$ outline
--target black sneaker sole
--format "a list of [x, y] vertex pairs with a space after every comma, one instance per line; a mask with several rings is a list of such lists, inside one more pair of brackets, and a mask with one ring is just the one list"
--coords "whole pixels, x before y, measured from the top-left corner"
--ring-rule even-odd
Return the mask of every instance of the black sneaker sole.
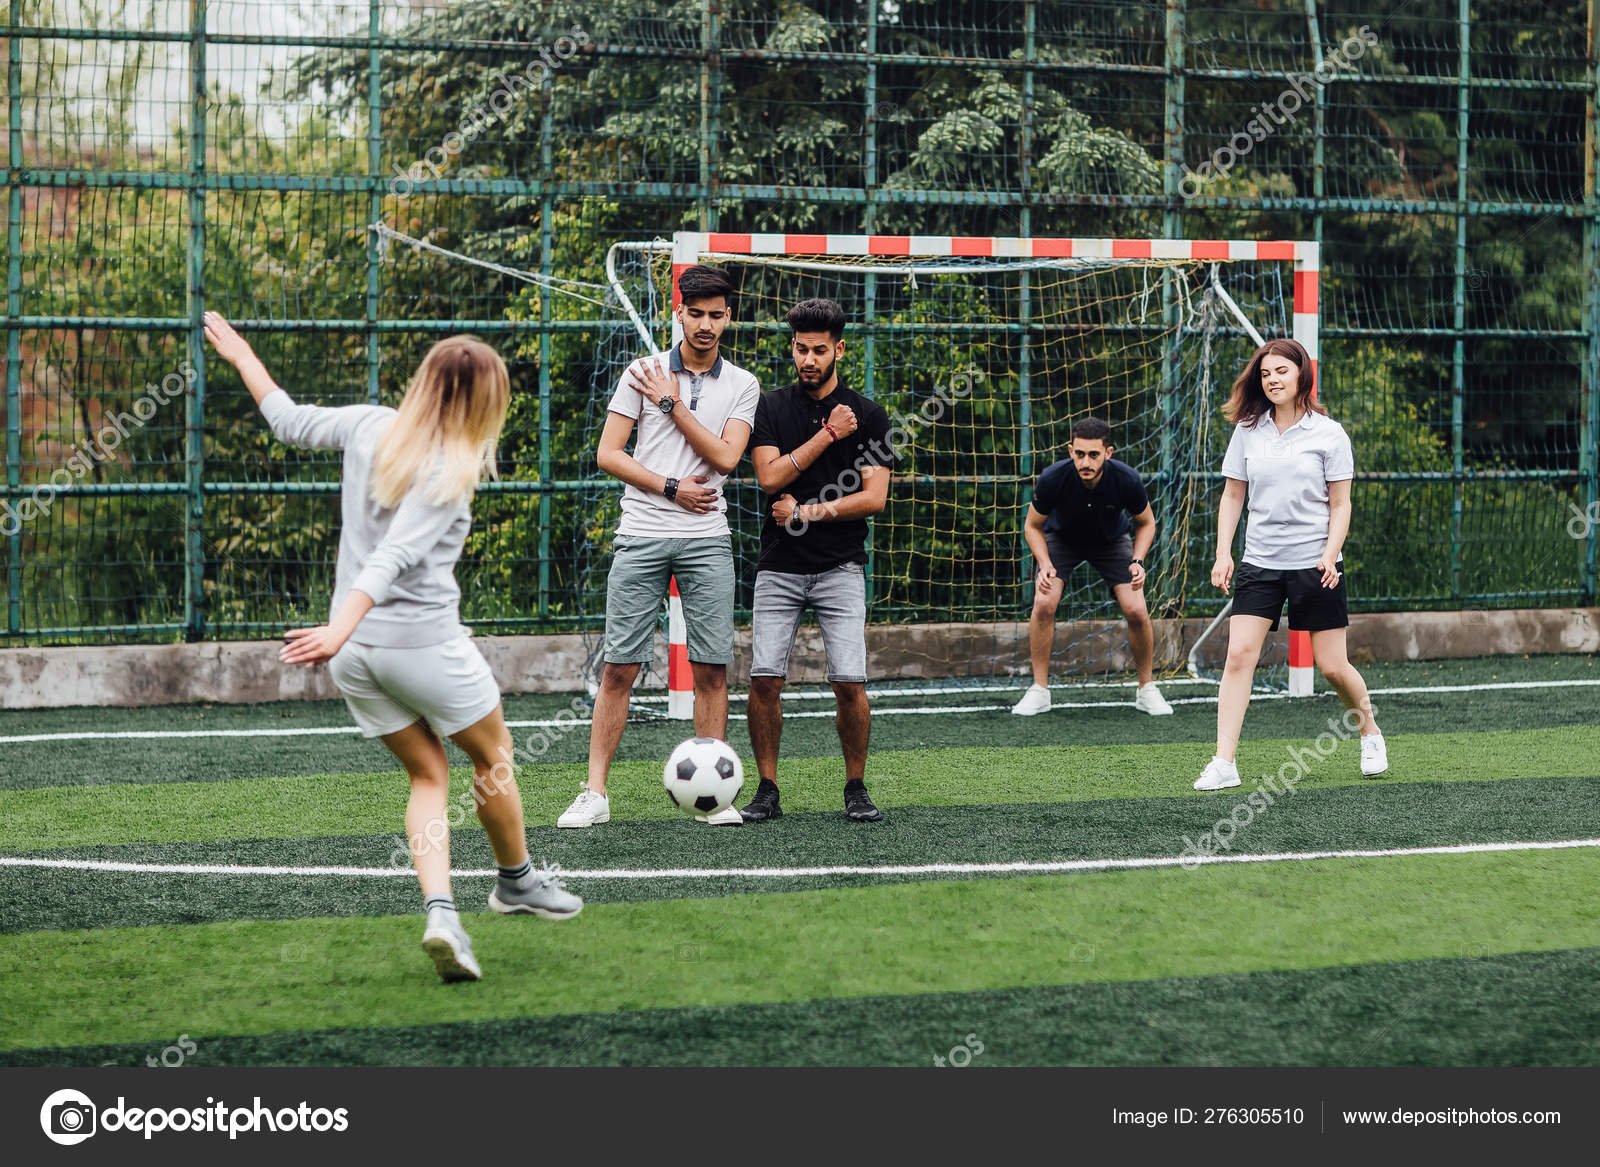
[[874, 822], [881, 821], [884, 817], [881, 811], [875, 807], [869, 812], [853, 812], [847, 809], [845, 813], [848, 820], [854, 822]]
[[780, 807], [775, 806], [769, 811], [763, 810], [752, 814], [749, 808], [742, 809], [740, 813], [746, 823], [768, 821], [781, 817], [783, 813]]

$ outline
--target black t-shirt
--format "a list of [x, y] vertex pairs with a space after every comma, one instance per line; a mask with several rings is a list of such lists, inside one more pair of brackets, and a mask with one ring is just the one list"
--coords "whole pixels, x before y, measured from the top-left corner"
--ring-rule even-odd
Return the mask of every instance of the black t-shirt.
[[1129, 516], [1141, 513], [1150, 505], [1139, 472], [1115, 458], [1106, 461], [1098, 485], [1092, 490], [1085, 486], [1072, 459], [1068, 457], [1049, 466], [1038, 478], [1032, 504], [1035, 510], [1049, 516], [1044, 528], [1074, 546], [1095, 546], [1112, 543], [1127, 533], [1131, 527]]
[[[814, 401], [798, 382], [764, 393], [758, 402], [749, 447], [774, 446], [785, 456], [812, 439], [834, 408], [842, 403], [856, 412], [857, 430], [828, 446], [816, 460], [778, 494], [789, 493], [801, 505], [819, 501], [825, 487], [835, 485], [841, 498], [863, 490], [860, 468], [888, 465], [894, 460], [887, 439], [891, 423], [884, 408], [839, 382], [826, 397]], [[770, 505], [779, 495], [769, 495], [757, 569], [793, 574], [816, 574], [849, 562], [866, 563], [867, 520], [810, 523], [797, 535], [772, 519]]]

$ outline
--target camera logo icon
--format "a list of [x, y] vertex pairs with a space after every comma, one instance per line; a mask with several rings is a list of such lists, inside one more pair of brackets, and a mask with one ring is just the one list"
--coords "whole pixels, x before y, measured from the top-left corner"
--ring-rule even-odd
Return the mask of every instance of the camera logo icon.
[[49, 1095], [41, 1108], [40, 1121], [45, 1135], [59, 1145], [74, 1145], [82, 1142], [97, 1132], [97, 1107], [87, 1096], [77, 1090], [61, 1089]]

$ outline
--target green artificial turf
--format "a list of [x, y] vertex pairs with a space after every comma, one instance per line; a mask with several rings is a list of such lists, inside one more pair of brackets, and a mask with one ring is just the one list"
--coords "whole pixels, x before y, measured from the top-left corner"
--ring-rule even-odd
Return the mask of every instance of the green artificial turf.
[[[145, 709], [67, 709], [0, 713], [0, 735], [57, 732], [92, 733], [87, 739], [25, 743], [0, 742], [0, 788], [230, 780], [245, 777], [368, 773], [393, 766], [382, 744], [358, 737], [341, 702], [286, 703], [249, 706], [170, 706]], [[1215, 704], [1178, 705], [1173, 717], [1155, 718], [1136, 713], [1127, 702], [1110, 708], [1059, 708], [1044, 716], [1020, 719], [1005, 711], [1025, 686], [1013, 690], [925, 698], [883, 697], [873, 727], [873, 752], [958, 747], [1211, 743], [1215, 733]], [[1386, 735], [1401, 736], [1447, 731], [1525, 729], [1592, 726], [1600, 688], [1537, 689], [1378, 695], [1374, 702]], [[1600, 679], [1591, 657], [1576, 655], [1362, 666], [1372, 687]], [[1257, 700], [1245, 720], [1244, 741], [1315, 736], [1341, 711], [1337, 700], [1325, 694], [1309, 700]], [[787, 712], [823, 712], [821, 717], [785, 719], [783, 757], [837, 759], [839, 749], [829, 701], [784, 702]], [[522, 762], [577, 764], [587, 757], [588, 726], [553, 735], [525, 727], [513, 730]], [[686, 723], [660, 720], [629, 724], [617, 759], [658, 764], [692, 730]], [[162, 739], [110, 738], [104, 734], [133, 731], [287, 729], [301, 726], [347, 728], [333, 735]], [[549, 720], [569, 705], [571, 694], [507, 697], [506, 716], [513, 720]], [[1058, 689], [1056, 701], [1128, 701], [1132, 691]], [[936, 707], [971, 704], [998, 706], [985, 713], [889, 714], [890, 707]], [[748, 728], [737, 717], [729, 724], [728, 740], [748, 755]], [[1171, 696], [1215, 691], [1204, 686], [1172, 686]]]
[[386, 1027], [571, 1013], [576, 1000], [589, 1012], [1139, 980], [1600, 946], [1600, 908], [1592, 894], [1600, 852], [1571, 851], [1432, 856], [830, 889], [788, 895], [601, 905], [560, 923], [477, 914], [465, 917], [487, 978], [473, 985], [442, 986], [418, 950], [417, 917], [317, 919], [17, 934], [0, 946], [0, 980], [8, 986], [8, 1008], [0, 1023], [0, 1049], [109, 1043], [345, 1027]]
[[[0, 853], [147, 841], [178, 842], [400, 831], [408, 786], [397, 772], [242, 778], [230, 782], [66, 786], [0, 791]], [[869, 768], [870, 790], [883, 806], [977, 806], [1119, 798], [1211, 797], [1192, 790], [1192, 782], [1211, 755], [1210, 745], [1178, 744], [955, 748], [873, 753]], [[1600, 728], [1586, 726], [1557, 729], [1395, 736], [1389, 741], [1390, 772], [1379, 781], [1388, 784], [1583, 776], [1595, 772], [1600, 758]], [[1275, 775], [1296, 756], [1314, 758], [1300, 790], [1373, 782], [1360, 776], [1358, 745], [1350, 738], [1324, 759], [1303, 739], [1248, 740], [1237, 757], [1244, 777]], [[830, 812], [841, 806], [842, 770], [834, 758], [784, 759], [778, 771], [786, 812]], [[621, 763], [610, 785], [612, 821], [681, 818], [662, 792], [658, 763]], [[518, 768], [526, 820], [533, 829], [552, 824], [585, 780], [581, 766], [533, 766]], [[455, 791], [471, 812], [465, 768], [454, 775]], [[740, 801], [746, 801], [756, 785], [749, 774]]]
[[[412, 1065], [935, 1066], [938, 1058], [981, 1067], [1038, 1065], [1452, 1065], [1475, 1066], [1592, 1065], [1600, 1063], [1600, 948], [1550, 951], [1121, 982], [1098, 982], [978, 991], [626, 1010], [429, 1025], [200, 1036], [184, 1065]], [[163, 1043], [147, 1042], [18, 1050], [0, 1054], [0, 1064], [43, 1066], [147, 1065], [146, 1058], [161, 1058]], [[1084, 946], [1077, 959], [1088, 961], [1096, 955]]]
[[[788, 814], [770, 823], [714, 828], [684, 820], [618, 822], [578, 832], [545, 827], [530, 833], [532, 855], [572, 871], [964, 864], [1181, 855], [1186, 839], [1198, 841], [1243, 802], [1242, 788], [1210, 796], [1021, 804], [1004, 807], [893, 807], [880, 824], [852, 824], [840, 814]], [[1600, 778], [1503, 782], [1375, 785], [1303, 789], [1250, 816], [1224, 849], [1234, 854], [1421, 847], [1458, 843], [1600, 838]], [[418, 894], [413, 876], [167, 874], [0, 867], [0, 900], [9, 906], [0, 931], [107, 927], [320, 915], [372, 915], [415, 910]], [[396, 836], [366, 835], [75, 848], [51, 856], [148, 863], [395, 868]], [[572, 889], [595, 903], [778, 892], [897, 879], [974, 878], [954, 875], [573, 879]], [[458, 870], [491, 870], [495, 862], [482, 831], [457, 832], [451, 859]], [[465, 903], [478, 904], [488, 892], [487, 877], [461, 878], [455, 890]]]

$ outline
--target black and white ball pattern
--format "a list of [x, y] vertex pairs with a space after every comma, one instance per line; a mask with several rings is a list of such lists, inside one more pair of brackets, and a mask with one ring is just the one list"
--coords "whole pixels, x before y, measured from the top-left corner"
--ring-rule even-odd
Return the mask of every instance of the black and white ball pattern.
[[668, 758], [663, 773], [663, 781], [673, 805], [690, 814], [713, 814], [732, 804], [743, 784], [743, 770], [739, 755], [725, 742], [717, 738], [695, 737], [680, 743]]

